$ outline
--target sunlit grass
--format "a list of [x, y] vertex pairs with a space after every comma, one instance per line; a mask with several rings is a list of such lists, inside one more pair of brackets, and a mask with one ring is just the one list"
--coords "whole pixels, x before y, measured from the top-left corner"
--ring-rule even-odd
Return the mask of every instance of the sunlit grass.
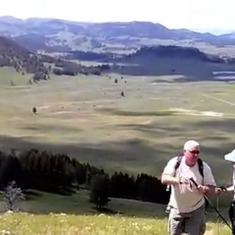
[[[79, 215], [54, 214], [46, 215], [36, 215], [24, 213], [5, 213], [0, 216], [0, 234], [16, 234], [20, 235], [31, 234], [55, 234], [62, 235], [66, 234], [92, 235], [108, 235], [112, 234], [123, 235], [137, 235], [141, 234], [152, 235], [164, 235], [168, 234], [167, 229], [168, 226], [167, 219], [151, 218], [140, 218], [120, 216], [110, 216], [102, 214], [81, 216]], [[222, 234], [220, 235], [232, 234], [224, 225], [220, 223], [208, 223], [206, 234]]]
[[[39, 196], [21, 203], [20, 210], [26, 212], [4, 212], [3, 207], [3, 203], [1, 200], [1, 211], [3, 211], [0, 215], [0, 234], [80, 234], [89, 235], [104, 234], [102, 235], [116, 234], [121, 235], [144, 234], [148, 235], [159, 234], [167, 235], [168, 216], [165, 212], [165, 205], [140, 201], [114, 198], [112, 198], [107, 207], [112, 214], [105, 214], [97, 212], [88, 201], [89, 195], [87, 190], [82, 190], [71, 196], [53, 195], [55, 194], [37, 192]], [[211, 209], [207, 213], [207, 234], [230, 234], [229, 228], [219, 219], [217, 214]], [[220, 212], [227, 218], [226, 213], [228, 209], [220, 208]]]
[[13, 68], [9, 67], [2, 67], [0, 70], [0, 86], [5, 86], [5, 88], [8, 86], [25, 86], [33, 76], [32, 74], [26, 74], [28, 73], [22, 74], [22, 72], [15, 72], [17, 71]]

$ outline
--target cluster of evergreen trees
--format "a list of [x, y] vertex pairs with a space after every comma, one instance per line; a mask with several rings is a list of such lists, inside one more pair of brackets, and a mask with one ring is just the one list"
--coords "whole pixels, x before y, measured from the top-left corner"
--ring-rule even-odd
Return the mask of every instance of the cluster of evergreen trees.
[[9, 155], [3, 152], [0, 152], [0, 189], [3, 189], [10, 181], [15, 181], [20, 188], [25, 189], [34, 189], [56, 193], [72, 193], [75, 187], [79, 189], [80, 185], [87, 185], [91, 190], [91, 202], [95, 202], [98, 208], [108, 202], [108, 197], [127, 198], [166, 204], [168, 202], [169, 194], [158, 178], [146, 174], [140, 173], [136, 177], [127, 175], [127, 173], [117, 172], [112, 175], [108, 175], [104, 170], [87, 164], [82, 164], [79, 161], [64, 154], [53, 154], [46, 151], [40, 151], [32, 148], [31, 150]]

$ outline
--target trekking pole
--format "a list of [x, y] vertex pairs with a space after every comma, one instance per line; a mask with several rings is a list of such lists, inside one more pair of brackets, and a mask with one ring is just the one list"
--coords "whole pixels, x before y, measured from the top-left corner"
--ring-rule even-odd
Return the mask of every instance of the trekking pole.
[[[232, 227], [231, 226], [219, 211], [213, 204], [210, 200], [207, 195], [204, 195], [205, 200], [207, 200], [207, 201], [211, 207], [211, 208], [215, 210], [218, 215], [227, 226], [232, 230]], [[198, 185], [193, 178], [190, 178], [190, 179], [195, 186], [198, 187]]]

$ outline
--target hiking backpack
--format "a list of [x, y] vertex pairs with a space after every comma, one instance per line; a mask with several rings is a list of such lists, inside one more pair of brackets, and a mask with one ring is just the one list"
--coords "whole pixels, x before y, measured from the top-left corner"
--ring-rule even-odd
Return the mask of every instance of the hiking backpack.
[[[198, 160], [197, 159], [199, 173], [201, 174], [202, 178], [204, 178], [204, 169], [203, 162], [199, 157]], [[177, 159], [176, 163], [174, 167], [174, 174], [173, 176], [177, 175], [176, 174], [176, 172], [180, 165], [182, 160], [183, 156], [178, 156]], [[171, 188], [170, 185], [167, 185], [167, 186], [166, 190], [169, 191], [170, 191]]]
[[[202, 178], [204, 178], [204, 173], [203, 169], [204, 171], [203, 166], [203, 162], [199, 157], [198, 160], [197, 159], [199, 173], [201, 174]], [[174, 175], [175, 177], [176, 172], [180, 165], [182, 160], [183, 156], [178, 156], [177, 159], [177, 161], [175, 165], [175, 170]]]

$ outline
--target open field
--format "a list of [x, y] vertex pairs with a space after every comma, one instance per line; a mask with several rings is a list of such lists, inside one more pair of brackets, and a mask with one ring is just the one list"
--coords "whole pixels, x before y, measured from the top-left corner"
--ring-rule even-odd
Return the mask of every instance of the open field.
[[[115, 74], [104, 76], [52, 77], [51, 80], [32, 85], [27, 84], [28, 79], [20, 75], [15, 75], [16, 82], [13, 87], [10, 82], [11, 71], [7, 70], [0, 74], [0, 91], [0, 149], [6, 151], [13, 149], [23, 150], [35, 147], [40, 149], [44, 149], [58, 153], [63, 152], [83, 162], [88, 162], [96, 166], [100, 166], [109, 172], [121, 170], [136, 174], [142, 172], [159, 176], [168, 159], [180, 153], [184, 142], [189, 138], [197, 139], [202, 145], [202, 157], [210, 164], [219, 184], [231, 182], [231, 166], [223, 160], [223, 155], [234, 148], [235, 126], [235, 103], [235, 82], [193, 82], [179, 83], [169, 82], [174, 78], [169, 76], [153, 77], [123, 77]], [[83, 190], [70, 197], [46, 194], [41, 195], [35, 200], [30, 200], [22, 203], [22, 210], [31, 214], [1, 214], [0, 219], [0, 234], [4, 234], [3, 230], [11, 232], [7, 234], [66, 234], [91, 234], [121, 234], [167, 234], [166, 214], [164, 212], [165, 206], [131, 200], [112, 199], [108, 208], [112, 211], [119, 212], [123, 215], [94, 215], [95, 211], [88, 202], [87, 192]], [[210, 212], [208, 216], [210, 221], [207, 234], [230, 234], [228, 229], [223, 225], [215, 223], [216, 214]], [[221, 206], [228, 201], [232, 196], [221, 196]], [[37, 107], [37, 114], [32, 113], [32, 106]], [[222, 212], [226, 216], [227, 208], [223, 208]], [[4, 211], [3, 204], [0, 204], [0, 211]], [[120, 95], [121, 91], [125, 92], [125, 98]], [[118, 84], [114, 83], [114, 78], [118, 78]]]
[[[39, 194], [36, 200], [31, 199], [20, 204], [21, 213], [1, 213], [0, 218], [0, 234], [69, 234], [94, 235], [98, 234], [107, 235], [111, 234], [128, 235], [138, 234], [155, 235], [167, 235], [167, 215], [164, 211], [166, 206], [157, 204], [133, 200], [117, 199], [111, 198], [108, 208], [110, 213], [105, 214], [96, 212], [88, 201], [88, 194], [86, 190], [82, 190], [71, 196], [63, 196], [46, 193]], [[208, 220], [207, 227], [207, 235], [226, 234], [230, 234], [228, 229], [217, 217], [215, 213], [210, 210], [207, 215]], [[5, 211], [1, 200], [0, 205], [1, 212]], [[226, 217], [224, 208], [221, 212]]]
[[[100, 213], [94, 208], [94, 204], [89, 203], [89, 191], [84, 189], [76, 192], [75, 194], [67, 196], [37, 191], [32, 191], [37, 193], [33, 196], [27, 197], [27, 200], [21, 201], [18, 205], [20, 211], [23, 212], [35, 214], [47, 214], [54, 213], [58, 214], [63, 213], [69, 214], [84, 215], [95, 215]], [[131, 217], [150, 218], [157, 217], [162, 219], [166, 218], [166, 212], [165, 214], [166, 205], [158, 204], [149, 202], [145, 202], [137, 200], [126, 199], [116, 198], [110, 198], [110, 202], [108, 204], [106, 213], [110, 215], [121, 215], [127, 217]], [[0, 213], [6, 212], [6, 209], [4, 201], [0, 199]], [[212, 219], [217, 217], [212, 215]]]
[[32, 75], [28, 74], [23, 75], [22, 73], [17, 73], [13, 67], [1, 67], [0, 72], [0, 86], [2, 87], [6, 86], [6, 87], [10, 86], [23, 85], [28, 83], [31, 78], [32, 80]]
[[[157, 80], [169, 81], [172, 77], [125, 77], [121, 80], [120, 75], [112, 74], [111, 78], [104, 76], [53, 77], [48, 81], [33, 85], [26, 84], [11, 86], [5, 83], [0, 86], [0, 104], [1, 108], [0, 131], [0, 148], [6, 151], [14, 148], [20, 150], [34, 147], [55, 152], [63, 152], [83, 162], [87, 162], [104, 168], [108, 171], [123, 170], [134, 174], [144, 172], [159, 176], [167, 160], [171, 157], [180, 154], [184, 141], [190, 138], [197, 139], [202, 145], [202, 157], [211, 165], [219, 183], [227, 183], [231, 176], [230, 167], [223, 159], [223, 155], [234, 148], [235, 126], [235, 108], [234, 94], [235, 82], [194, 82], [179, 83], [157, 82]], [[36, 115], [31, 112], [33, 106], [37, 107], [38, 112]], [[114, 83], [114, 77], [118, 78], [118, 84]], [[121, 91], [125, 92], [125, 98], [120, 95]]]

